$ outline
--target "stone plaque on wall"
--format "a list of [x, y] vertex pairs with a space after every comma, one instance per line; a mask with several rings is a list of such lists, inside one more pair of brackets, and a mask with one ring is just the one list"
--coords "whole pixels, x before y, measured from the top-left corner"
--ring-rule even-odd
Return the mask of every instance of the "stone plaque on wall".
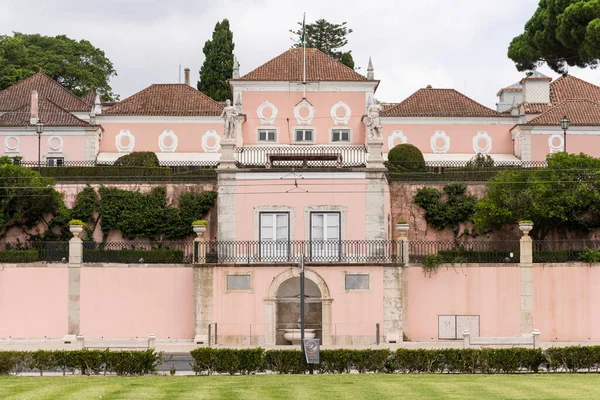
[[451, 340], [456, 339], [456, 316], [438, 316], [438, 339], [443, 340]]
[[480, 337], [479, 328], [479, 316], [457, 316], [456, 326], [457, 328], [457, 339], [461, 339], [465, 330], [469, 331], [472, 337]]

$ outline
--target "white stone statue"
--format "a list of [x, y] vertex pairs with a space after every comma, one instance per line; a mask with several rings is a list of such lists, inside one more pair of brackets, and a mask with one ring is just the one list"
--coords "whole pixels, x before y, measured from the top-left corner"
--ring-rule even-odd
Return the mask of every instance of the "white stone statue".
[[220, 117], [224, 119], [224, 139], [235, 139], [238, 120], [240, 114], [238, 108], [235, 106], [231, 105], [231, 101], [227, 98], [226, 104]]
[[382, 139], [382, 127], [379, 114], [382, 108], [381, 106], [373, 102], [369, 106], [367, 110], [367, 117], [365, 121], [366, 126], [368, 131], [368, 139]]

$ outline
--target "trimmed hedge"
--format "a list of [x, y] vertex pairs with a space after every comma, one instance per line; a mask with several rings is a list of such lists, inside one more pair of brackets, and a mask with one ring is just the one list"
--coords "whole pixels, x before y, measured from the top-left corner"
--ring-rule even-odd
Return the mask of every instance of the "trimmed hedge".
[[78, 372], [82, 375], [93, 375], [114, 373], [120, 376], [145, 375], [157, 372], [158, 368], [164, 361], [163, 353], [149, 349], [141, 351], [80, 350], [40, 350], [31, 352], [23, 351], [0, 351], [0, 375], [6, 375], [23, 371], [37, 369], [42, 376], [44, 372], [59, 371], [64, 375], [68, 372], [73, 373]]
[[159, 160], [157, 156], [154, 152], [145, 152], [133, 152], [122, 156], [117, 159], [114, 164], [116, 166], [126, 166], [149, 167], [158, 167], [160, 164]]
[[38, 261], [39, 255], [37, 250], [20, 250], [12, 249], [10, 250], [4, 250], [0, 251], [0, 263], [25, 263]]
[[147, 250], [134, 250], [130, 249], [116, 250], [94, 249], [86, 249], [84, 246], [83, 255], [83, 262], [89, 263], [102, 262], [129, 263], [139, 263], [141, 258], [146, 263], [184, 263], [184, 252], [181, 250], [159, 249]]
[[[547, 350], [518, 348], [490, 349], [441, 349], [437, 350], [415, 349], [399, 349], [393, 352], [388, 349], [349, 350], [345, 349], [333, 350], [322, 350], [320, 354], [320, 362], [315, 369], [320, 373], [349, 373], [349, 371], [383, 373], [479, 373], [488, 374], [511, 373], [565, 372], [600, 371], [600, 346], [578, 347], [552, 348]], [[190, 352], [195, 361], [191, 365], [196, 375], [217, 373], [238, 374], [245, 375], [263, 371], [269, 371], [280, 374], [305, 374], [308, 369], [300, 350], [295, 350], [231, 349], [199, 348]]]

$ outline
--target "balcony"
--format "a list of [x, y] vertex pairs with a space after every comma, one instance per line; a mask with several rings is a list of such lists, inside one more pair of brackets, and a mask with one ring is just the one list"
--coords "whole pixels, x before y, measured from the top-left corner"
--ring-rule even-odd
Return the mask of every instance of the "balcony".
[[216, 241], [194, 242], [194, 262], [203, 264], [294, 264], [299, 262], [300, 256], [304, 255], [305, 262], [311, 264], [399, 264], [402, 259], [402, 246], [399, 246], [397, 241], [386, 240], [360, 241], [351, 241]]
[[329, 146], [321, 146], [317, 145], [309, 146], [281, 145], [279, 146], [256, 146], [238, 147], [235, 149], [238, 168], [353, 168], [351, 167], [360, 168], [366, 167], [367, 155], [365, 146], [356, 145], [340, 146], [331, 145]]

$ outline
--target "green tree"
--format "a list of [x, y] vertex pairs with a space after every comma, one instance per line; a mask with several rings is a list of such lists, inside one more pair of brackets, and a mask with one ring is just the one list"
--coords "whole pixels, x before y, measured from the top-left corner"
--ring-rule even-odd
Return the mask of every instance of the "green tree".
[[548, 169], [514, 170], [502, 172], [488, 182], [485, 197], [477, 203], [473, 220], [478, 231], [488, 231], [501, 228], [505, 224], [517, 223], [521, 220], [531, 220], [534, 224], [533, 237], [540, 240], [545, 238], [552, 229], [570, 229], [586, 231], [600, 226], [600, 160], [584, 154], [575, 155], [562, 152], [547, 156]]
[[112, 63], [105, 55], [103, 51], [95, 47], [87, 40], [76, 41], [64, 35], [54, 37], [31, 34], [14, 33], [13, 36], [0, 35], [0, 90], [4, 89], [17, 83], [36, 73], [41, 69], [46, 74], [77, 96], [82, 96], [94, 91], [107, 100], [113, 100], [118, 97], [113, 93], [109, 82], [110, 78], [117, 75]]
[[553, 70], [558, 73], [563, 73], [567, 71], [569, 66], [585, 67], [589, 66], [595, 68], [600, 57], [600, 0], [540, 0], [538, 7], [531, 19], [526, 23], [524, 33], [514, 38], [509, 46], [508, 55], [515, 63], [519, 71], [531, 70], [545, 63]]
[[233, 41], [233, 34], [230, 29], [229, 20], [225, 19], [217, 23], [213, 32], [212, 39], [207, 41], [204, 46], [203, 51], [205, 58], [204, 62], [200, 70], [200, 79], [197, 86], [198, 90], [217, 101], [224, 101], [231, 98], [230, 92], [227, 80], [233, 77], [233, 69], [234, 57], [233, 53], [235, 45]]
[[[334, 24], [324, 19], [320, 19], [312, 23], [306, 25], [306, 47], [315, 48], [337, 60], [349, 67], [354, 69], [354, 62], [350, 51], [346, 52], [339, 50], [348, 44], [347, 36], [354, 31], [346, 27], [346, 21], [339, 24]], [[301, 39], [303, 34], [301, 21], [299, 24], [301, 29], [295, 30], [290, 30], [290, 32], [297, 36], [298, 40], [293, 46], [298, 48], [303, 46]]]

